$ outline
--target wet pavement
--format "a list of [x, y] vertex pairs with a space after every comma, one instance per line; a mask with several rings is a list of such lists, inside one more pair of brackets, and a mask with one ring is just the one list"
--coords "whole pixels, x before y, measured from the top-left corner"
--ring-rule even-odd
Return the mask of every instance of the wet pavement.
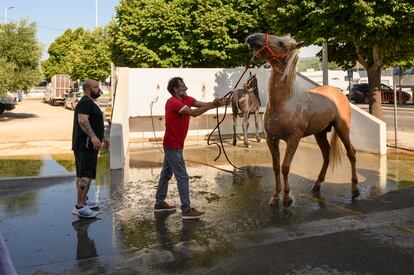
[[[193, 206], [208, 213], [199, 221], [182, 221], [179, 212], [168, 215], [154, 215], [152, 208], [163, 154], [156, 147], [143, 149], [138, 146], [131, 145], [128, 165], [124, 171], [109, 171], [108, 155], [104, 154], [99, 158], [97, 181], [91, 186], [90, 195], [100, 202], [98, 220], [79, 220], [70, 214], [75, 198], [73, 171], [74, 164], [72, 156], [48, 156], [26, 161], [25, 165], [36, 168], [14, 175], [0, 170], [2, 177], [21, 176], [52, 176], [61, 175], [66, 177], [50, 177], [47, 184], [37, 185], [38, 179], [32, 181], [25, 179], [0, 181], [0, 230], [19, 274], [78, 273], [86, 274], [107, 273], [111, 274], [184, 273], [225, 274], [229, 273], [318, 274], [388, 273], [393, 274], [412, 274], [414, 253], [414, 155], [397, 154], [391, 150], [387, 156], [358, 153], [357, 161], [361, 195], [356, 201], [351, 201], [350, 166], [346, 160], [332, 172], [329, 168], [320, 196], [313, 196], [309, 191], [319, 171], [322, 161], [319, 150], [312, 144], [302, 143], [293, 161], [290, 180], [294, 204], [288, 209], [281, 207], [269, 207], [267, 203], [275, 186], [270, 155], [265, 144], [252, 142], [253, 147], [249, 149], [227, 146], [229, 158], [246, 170], [237, 171], [227, 164], [224, 159], [214, 162], [217, 152], [213, 146], [188, 146], [184, 153], [190, 178], [191, 201]], [[167, 202], [180, 204], [175, 180], [171, 180]], [[0, 168], [11, 163], [0, 159]]]

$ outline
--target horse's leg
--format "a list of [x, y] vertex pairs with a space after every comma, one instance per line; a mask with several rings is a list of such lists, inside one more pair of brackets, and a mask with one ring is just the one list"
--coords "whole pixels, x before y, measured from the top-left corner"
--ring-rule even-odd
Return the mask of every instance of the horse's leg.
[[255, 123], [256, 133], [256, 138], [257, 142], [260, 142], [261, 139], [259, 133], [259, 127], [257, 117], [258, 111], [255, 111], [254, 114]]
[[248, 136], [249, 119], [249, 112], [244, 112], [243, 115], [243, 125], [242, 123], [243, 128], [244, 140], [244, 145], [245, 147], [249, 147]]
[[237, 127], [237, 111], [235, 114], [233, 110], [233, 140], [232, 144], [235, 145], [236, 145], [237, 141], [236, 131]]
[[279, 201], [279, 195], [282, 189], [281, 185], [280, 172], [280, 160], [279, 143], [279, 139], [271, 139], [267, 138], [267, 144], [272, 156], [273, 172], [274, 170], [275, 180], [275, 190], [270, 199], [269, 204], [269, 205], [273, 206], [277, 206]]
[[324, 182], [329, 162], [330, 145], [327, 138], [327, 133], [328, 132], [324, 131], [314, 135], [323, 157], [323, 164], [319, 174], [318, 178], [315, 182], [312, 188], [312, 192], [316, 193], [320, 191], [321, 183], [322, 182]]
[[352, 172], [352, 197], [353, 199], [359, 196], [360, 193], [357, 184], [358, 184], [358, 180], [356, 172], [356, 152], [354, 148], [351, 143], [349, 136], [349, 129], [344, 121], [337, 121], [334, 125], [339, 137], [344, 145], [346, 149], [348, 158], [350, 160]]
[[293, 201], [290, 196], [290, 187], [288, 179], [288, 175], [290, 170], [290, 166], [300, 141], [300, 138], [298, 138], [294, 136], [290, 136], [287, 141], [287, 145], [284, 158], [282, 165], [282, 172], [284, 180], [284, 192], [283, 203], [285, 207], [289, 207], [291, 205]]

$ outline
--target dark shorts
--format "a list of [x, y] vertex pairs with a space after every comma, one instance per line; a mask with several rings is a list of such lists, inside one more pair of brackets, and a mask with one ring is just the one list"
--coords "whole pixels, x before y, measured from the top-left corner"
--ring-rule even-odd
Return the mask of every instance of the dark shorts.
[[84, 177], [95, 179], [96, 175], [96, 171], [98, 155], [98, 151], [94, 150], [92, 151], [74, 151], [75, 158], [76, 170], [77, 177], [81, 178]]

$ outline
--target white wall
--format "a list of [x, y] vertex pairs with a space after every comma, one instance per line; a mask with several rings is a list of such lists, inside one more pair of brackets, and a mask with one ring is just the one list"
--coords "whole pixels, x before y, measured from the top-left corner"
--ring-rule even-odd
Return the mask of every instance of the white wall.
[[[230, 69], [182, 69], [178, 68], [166, 69], [159, 69], [155, 68], [145, 69], [130, 69], [130, 92], [129, 115], [133, 117], [138, 116], [149, 116], [150, 112], [150, 105], [152, 101], [157, 99], [153, 106], [153, 115], [164, 115], [164, 108], [166, 100], [171, 96], [167, 90], [168, 79], [177, 76], [182, 77], [188, 89], [187, 94], [193, 97], [200, 101], [211, 101], [216, 97], [221, 97], [228, 93], [234, 86], [244, 71], [244, 68]], [[258, 79], [260, 96], [263, 103], [265, 103], [268, 72], [261, 72], [257, 75]], [[243, 83], [246, 82], [249, 76], [249, 72], [247, 72], [239, 83], [238, 88], [242, 88]], [[210, 110], [209, 113], [214, 113], [216, 110]], [[253, 69], [253, 73], [257, 70]]]

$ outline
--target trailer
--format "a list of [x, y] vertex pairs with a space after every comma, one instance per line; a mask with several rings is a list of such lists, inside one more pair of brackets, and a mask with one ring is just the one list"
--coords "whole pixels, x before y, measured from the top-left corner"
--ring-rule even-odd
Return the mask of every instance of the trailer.
[[45, 93], [44, 100], [44, 102], [50, 103], [50, 104], [55, 106], [61, 104], [63, 104], [66, 98], [74, 89], [74, 81], [72, 81], [69, 75], [65, 75], [61, 74], [63, 75], [54, 75], [51, 80], [51, 81], [47, 86]]

